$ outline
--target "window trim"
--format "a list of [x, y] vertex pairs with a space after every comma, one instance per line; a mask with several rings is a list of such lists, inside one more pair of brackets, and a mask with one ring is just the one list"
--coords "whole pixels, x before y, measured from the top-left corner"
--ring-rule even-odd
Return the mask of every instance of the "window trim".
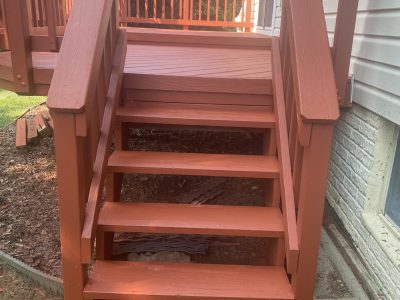
[[257, 9], [255, 13], [256, 18], [255, 19], [254, 25], [256, 32], [264, 34], [272, 35], [274, 34], [275, 26], [275, 21], [277, 6], [277, 0], [273, 0], [273, 7], [272, 18], [271, 27], [268, 27], [264, 28], [258, 25], [260, 6], [260, 1], [258, 1], [257, 5]]
[[[395, 143], [391, 152], [389, 156], [388, 167], [385, 183], [384, 196], [382, 199], [379, 212], [386, 221], [391, 225], [390, 228], [393, 231], [392, 225], [393, 226], [398, 229], [394, 233], [400, 237], [400, 224], [396, 224], [396, 223], [386, 212], [386, 207], [390, 191], [390, 186], [392, 178], [393, 171], [396, 161], [395, 162], [397, 154], [399, 161], [400, 159], [400, 127], [396, 125], [396, 131], [393, 136]], [[399, 162], [396, 163], [400, 165], [400, 161]]]
[[[376, 241], [383, 251], [393, 263], [396, 269], [400, 270], [398, 250], [400, 247], [400, 228], [393, 223], [385, 214], [385, 206], [390, 183], [390, 178], [394, 163], [397, 146], [397, 142], [400, 137], [400, 126], [390, 122], [391, 126], [382, 126], [380, 134], [387, 135], [383, 138], [388, 142], [390, 140], [395, 142], [391, 144], [390, 150], [388, 152], [385, 170], [379, 175], [384, 177], [378, 188], [381, 190], [377, 193], [371, 193], [367, 192], [367, 202], [364, 206], [361, 220], [372, 237]], [[378, 178], [374, 178], [375, 181]]]

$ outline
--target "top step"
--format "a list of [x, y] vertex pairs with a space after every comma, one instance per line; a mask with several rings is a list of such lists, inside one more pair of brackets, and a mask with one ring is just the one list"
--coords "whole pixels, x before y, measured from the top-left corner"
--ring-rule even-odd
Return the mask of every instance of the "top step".
[[156, 103], [152, 102], [135, 102], [133, 106], [126, 106], [118, 108], [117, 115], [121, 121], [125, 122], [155, 124], [181, 125], [198, 126], [216, 126], [245, 128], [275, 128], [275, 116], [271, 109], [257, 106], [225, 105], [201, 104]]
[[285, 271], [283, 267], [247, 266], [221, 265], [161, 263], [145, 262], [105, 261], [96, 261], [93, 271], [84, 290], [84, 299], [101, 299], [170, 300], [174, 299], [197, 300], [223, 299], [228, 300], [285, 300], [294, 299], [293, 293]]
[[271, 48], [271, 36], [263, 34], [248, 32], [233, 32], [211, 31], [188, 31], [164, 29], [144, 28], [128, 27], [126, 29], [129, 43], [154, 43], [161, 44], [159, 43], [172, 44], [183, 44], [197, 46], [206, 46], [210, 47], [214, 46], [223, 47], [254, 48]]

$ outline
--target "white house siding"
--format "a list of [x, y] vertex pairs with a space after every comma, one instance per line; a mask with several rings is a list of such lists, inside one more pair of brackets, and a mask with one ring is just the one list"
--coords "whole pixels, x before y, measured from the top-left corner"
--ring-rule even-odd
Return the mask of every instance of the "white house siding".
[[[400, 125], [400, 57], [399, 53], [400, 45], [400, 0], [359, 0], [359, 3], [352, 54], [352, 59], [350, 69], [350, 73], [355, 75], [354, 96], [354, 101], [395, 123]], [[326, 22], [331, 41], [332, 40], [335, 24], [337, 5], [338, 0], [325, 0], [324, 5], [326, 16]]]

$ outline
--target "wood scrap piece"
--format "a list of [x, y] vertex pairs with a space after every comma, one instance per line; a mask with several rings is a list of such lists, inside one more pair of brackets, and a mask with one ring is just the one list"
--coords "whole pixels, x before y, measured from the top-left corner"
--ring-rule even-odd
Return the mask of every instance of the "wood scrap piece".
[[27, 139], [28, 143], [32, 143], [36, 141], [37, 140], [38, 134], [36, 124], [34, 119], [32, 118], [26, 120], [27, 128]]
[[53, 120], [49, 112], [50, 111], [44, 110], [40, 112], [40, 113], [45, 121], [46, 121], [51, 129], [54, 130], [54, 125]]
[[39, 113], [35, 115], [34, 119], [37, 129], [39, 136], [46, 136], [50, 134], [50, 129], [44, 120], [42, 115]]
[[16, 127], [16, 148], [21, 148], [26, 146], [27, 142], [27, 129], [26, 120], [25, 118], [21, 118], [17, 120]]

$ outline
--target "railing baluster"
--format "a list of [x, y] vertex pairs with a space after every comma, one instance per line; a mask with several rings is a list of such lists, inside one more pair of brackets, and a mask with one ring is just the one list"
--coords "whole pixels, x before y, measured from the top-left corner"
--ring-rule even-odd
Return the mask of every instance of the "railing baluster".
[[211, 7], [210, 0], [207, 0], [207, 21], [210, 21], [210, 9]]
[[145, 17], [148, 18], [148, 0], [145, 0]]
[[37, 9], [36, 0], [31, 0], [30, 2], [32, 7], [31, 11], [32, 15], [32, 23], [29, 25], [32, 27], [36, 27], [38, 26], [37, 21]]
[[139, 4], [139, 0], [136, 0], [136, 17], [139, 18], [140, 8]]
[[165, 0], [162, 0], [162, 19], [165, 19]]
[[174, 0], [170, 0], [170, 18], [173, 19], [174, 19]]
[[44, 20], [43, 13], [42, 0], [38, 0], [37, 6], [38, 10], [38, 26], [41, 27], [45, 26], [44, 22], [43, 22]]
[[233, 5], [232, 12], [232, 21], [235, 21], [236, 15], [236, 0], [232, 0], [232, 4], [233, 2], [232, 7]]
[[199, 0], [199, 20], [202, 20], [202, 0]]
[[153, 0], [153, 18], [157, 18], [157, 0]]
[[48, 36], [49, 50], [54, 51], [58, 51], [58, 46], [57, 29], [57, 25], [55, 17], [55, 13], [54, 0], [45, 0], [44, 5], [45, 3], [46, 19], [47, 20]]
[[[183, 21], [189, 21], [189, 0], [183, 0]], [[183, 28], [185, 30], [189, 29], [188, 28], [188, 25], [184, 25]]]
[[219, 0], [216, 0], [215, 16], [215, 20], [218, 21], [219, 19]]
[[241, 0], [241, 22], [243, 22], [246, 20], [244, 19], [245, 13], [244, 0]]
[[[245, 29], [246, 32], [250, 32], [251, 30], [251, 25], [247, 25], [250, 23], [251, 23], [251, 8], [252, 4], [251, 0], [246, 0], [246, 16], [244, 21], [246, 22]], [[273, 21], [274, 23], [274, 20]]]
[[227, 18], [228, 4], [228, 0], [225, 0], [224, 7], [224, 20], [225, 22]]

